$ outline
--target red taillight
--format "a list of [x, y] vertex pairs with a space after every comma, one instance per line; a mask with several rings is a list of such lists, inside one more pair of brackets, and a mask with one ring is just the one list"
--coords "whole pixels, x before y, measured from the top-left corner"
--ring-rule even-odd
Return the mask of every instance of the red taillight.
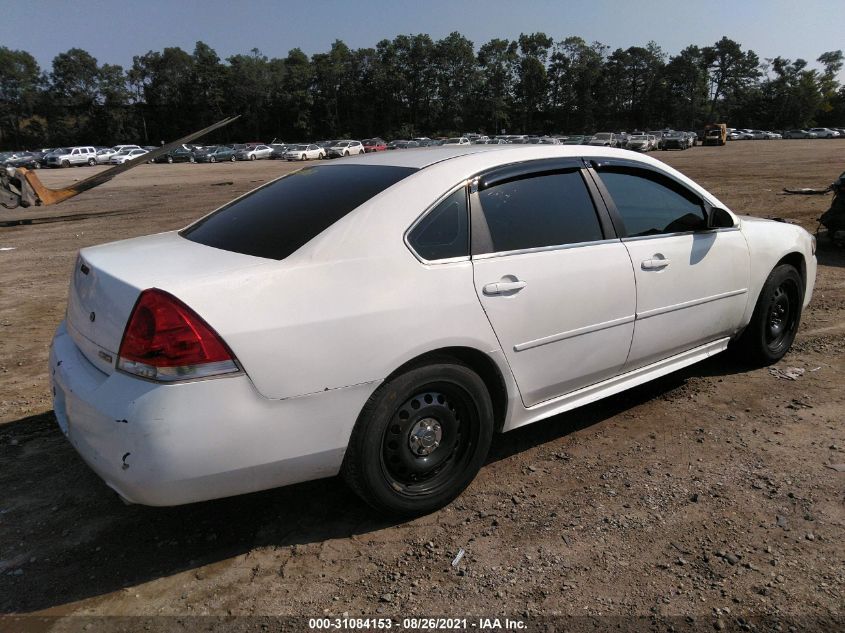
[[234, 356], [216, 332], [191, 309], [172, 295], [157, 289], [150, 289], [142, 292], [130, 316], [119, 350], [118, 369], [150, 379], [165, 381], [183, 380], [239, 371]]

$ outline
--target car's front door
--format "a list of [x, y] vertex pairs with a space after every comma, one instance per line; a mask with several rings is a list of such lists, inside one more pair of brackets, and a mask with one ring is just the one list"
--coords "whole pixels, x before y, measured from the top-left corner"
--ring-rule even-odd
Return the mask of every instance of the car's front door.
[[629, 252], [636, 276], [637, 302], [633, 343], [625, 370], [632, 370], [717, 339], [732, 335], [739, 325], [748, 300], [749, 256], [745, 239], [737, 227], [708, 229], [703, 202], [696, 193], [674, 179], [650, 169], [620, 162], [600, 164], [596, 170], [606, 194], [608, 205], [624, 226], [623, 243]]
[[471, 194], [472, 256], [476, 292], [499, 341], [513, 373], [523, 401], [528, 407], [614, 376], [622, 370], [632, 340], [635, 309], [634, 273], [626, 248], [614, 234], [604, 208], [595, 208], [582, 162], [558, 161], [554, 171], [538, 166], [527, 172], [523, 166], [502, 170], [481, 178], [477, 190]]

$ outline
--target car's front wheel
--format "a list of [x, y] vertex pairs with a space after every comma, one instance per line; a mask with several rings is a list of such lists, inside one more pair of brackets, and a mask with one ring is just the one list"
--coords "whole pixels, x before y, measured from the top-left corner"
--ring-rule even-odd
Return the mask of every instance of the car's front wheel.
[[743, 359], [756, 365], [767, 365], [779, 361], [786, 353], [792, 345], [800, 323], [804, 293], [804, 284], [799, 272], [791, 265], [783, 264], [778, 266], [771, 272], [762, 289], [749, 324], [738, 340], [735, 349]]
[[355, 492], [377, 510], [393, 515], [412, 516], [428, 513], [447, 505], [471, 483], [487, 456], [493, 432], [493, 411], [491, 399], [484, 382], [471, 368], [457, 362], [444, 362], [413, 368], [380, 386], [365, 405], [353, 430], [342, 471], [346, 481]]

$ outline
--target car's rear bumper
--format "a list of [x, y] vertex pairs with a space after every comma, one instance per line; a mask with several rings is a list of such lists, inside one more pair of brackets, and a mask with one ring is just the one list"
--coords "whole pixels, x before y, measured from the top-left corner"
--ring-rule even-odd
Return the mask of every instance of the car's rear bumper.
[[370, 383], [282, 400], [271, 400], [259, 395], [246, 375], [165, 385], [146, 381], [118, 372], [107, 375], [96, 369], [81, 353], [61, 323], [50, 347], [50, 368], [55, 414], [60, 427], [87, 464], [114, 490], [129, 502], [158, 506], [175, 505], [241, 494], [336, 475], [339, 469], [357, 415], [378, 384]]

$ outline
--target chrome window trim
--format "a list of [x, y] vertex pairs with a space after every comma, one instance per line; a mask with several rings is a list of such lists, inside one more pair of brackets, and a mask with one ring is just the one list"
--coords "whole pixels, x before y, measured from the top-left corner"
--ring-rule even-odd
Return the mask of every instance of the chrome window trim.
[[617, 242], [621, 242], [620, 238], [615, 237], [607, 239], [558, 245], [553, 245], [541, 247], [535, 247], [524, 249], [478, 254], [473, 256], [472, 259], [477, 260], [491, 259], [493, 258], [528, 254], [573, 249]]
[[648, 240], [655, 239], [678, 236], [701, 234], [707, 234], [725, 232], [739, 231], [741, 229], [737, 226], [732, 227], [727, 227], [703, 230], [666, 233], [660, 233], [652, 235], [625, 237], [621, 238], [621, 242], [627, 242]]
[[[451, 188], [444, 194], [439, 197], [421, 213], [405, 231], [403, 235], [403, 242], [408, 249], [420, 263], [427, 265], [436, 265], [470, 261], [471, 258], [469, 254], [470, 244], [467, 244], [468, 255], [464, 256], [432, 260], [428, 260], [424, 258], [414, 249], [409, 240], [409, 235], [422, 221], [431, 212], [442, 202], [461, 188], [466, 188], [469, 183], [476, 179], [465, 179]], [[467, 224], [468, 234], [471, 230], [471, 224], [469, 212], [469, 202], [467, 199]]]

